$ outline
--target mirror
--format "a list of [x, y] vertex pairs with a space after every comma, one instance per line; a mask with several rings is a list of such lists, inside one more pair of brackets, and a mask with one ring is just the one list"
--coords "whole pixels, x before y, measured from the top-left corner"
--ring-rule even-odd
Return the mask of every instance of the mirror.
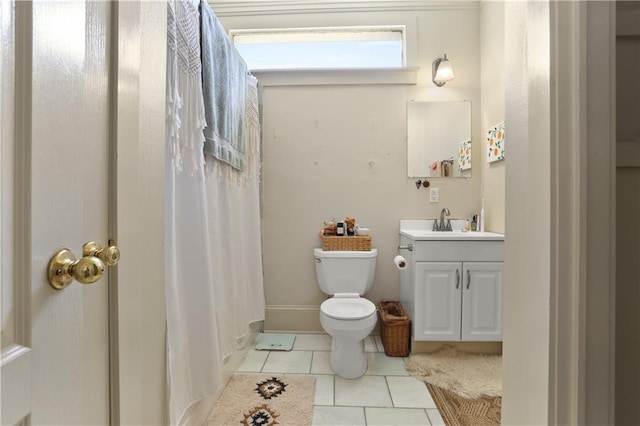
[[407, 151], [408, 177], [471, 177], [471, 101], [438, 101], [428, 102], [410, 101], [407, 105]]

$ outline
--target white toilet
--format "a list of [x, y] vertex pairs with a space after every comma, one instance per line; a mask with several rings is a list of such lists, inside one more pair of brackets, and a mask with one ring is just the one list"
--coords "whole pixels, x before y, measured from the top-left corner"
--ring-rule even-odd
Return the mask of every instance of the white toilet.
[[325, 331], [332, 336], [332, 347], [330, 357], [330, 365], [335, 374], [348, 379], [361, 377], [367, 371], [367, 359], [364, 348], [364, 340], [373, 330], [377, 321], [376, 306], [370, 301], [359, 296], [366, 294], [372, 287], [374, 278], [377, 250], [363, 251], [325, 251], [316, 247], [314, 254], [316, 265], [316, 276], [320, 288], [325, 294], [334, 295], [320, 305], [320, 321]]

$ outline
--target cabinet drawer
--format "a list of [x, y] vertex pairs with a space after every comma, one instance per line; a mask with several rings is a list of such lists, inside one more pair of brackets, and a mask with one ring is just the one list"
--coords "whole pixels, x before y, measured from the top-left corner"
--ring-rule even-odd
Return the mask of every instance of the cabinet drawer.
[[414, 247], [412, 257], [414, 262], [427, 261], [503, 261], [504, 241], [420, 241], [414, 243]]

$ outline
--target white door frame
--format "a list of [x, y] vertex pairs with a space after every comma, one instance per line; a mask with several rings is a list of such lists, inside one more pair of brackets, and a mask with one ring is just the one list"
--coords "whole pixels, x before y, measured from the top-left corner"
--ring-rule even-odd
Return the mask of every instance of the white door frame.
[[616, 178], [616, 67], [615, 52], [616, 30], [616, 2], [551, 2], [552, 76], [552, 133], [552, 232], [555, 236], [552, 246], [551, 315], [549, 407], [549, 423], [554, 424], [615, 424], [615, 360]]
[[[550, 304], [549, 345], [548, 422], [580, 424], [589, 421], [612, 424], [613, 416], [613, 291], [615, 287], [615, 227], [614, 202], [596, 203], [597, 197], [605, 193], [615, 196], [615, 154], [597, 163], [602, 167], [586, 170], [594, 158], [589, 156], [598, 147], [593, 119], [598, 119], [608, 137], [615, 134], [615, 95], [609, 86], [615, 69], [608, 43], [615, 38], [615, 24], [611, 18], [611, 5], [576, 2], [551, 2], [552, 77], [557, 95], [561, 82], [579, 81], [578, 89], [588, 89], [589, 102], [575, 95], [567, 99], [569, 108], [562, 113], [562, 97], [558, 95], [551, 107], [552, 119], [569, 126], [555, 128], [551, 136], [555, 148], [561, 148], [560, 137], [569, 136], [568, 144], [550, 168], [552, 195], [555, 200], [568, 200], [568, 210], [558, 203], [551, 204], [549, 223], [559, 234], [569, 238], [566, 253], [561, 252], [560, 238], [552, 240]], [[117, 315], [113, 318], [114, 381], [112, 424], [166, 424], [165, 312], [164, 275], [164, 122], [166, 27], [166, 4], [162, 2], [122, 2], [117, 4], [117, 32], [113, 39], [117, 44], [117, 110], [116, 133], [118, 157], [116, 176], [117, 205], [116, 209], [117, 241], [123, 255], [118, 268], [117, 292], [113, 296], [117, 301]], [[513, 413], [521, 407], [520, 414], [514, 420], [526, 420], [529, 406], [515, 397], [505, 398], [505, 406]], [[512, 241], [520, 233], [512, 227], [524, 225], [522, 216], [506, 231]], [[609, 114], [599, 115], [588, 107], [604, 101]], [[570, 35], [566, 45], [555, 35], [567, 33], [565, 24], [579, 31]], [[609, 255], [604, 258], [589, 248], [601, 243]], [[589, 13], [606, 12], [607, 19], [590, 20]], [[611, 154], [615, 146], [610, 146], [597, 154]], [[528, 345], [545, 344], [530, 337]], [[568, 20], [555, 27], [563, 13]], [[593, 301], [594, 296], [604, 296], [604, 301]], [[561, 386], [565, 379], [569, 380], [567, 389]], [[578, 210], [582, 212], [577, 218], [571, 214]], [[600, 227], [603, 216], [608, 226]], [[506, 205], [510, 208], [508, 191]]]
[[586, 245], [586, 253], [581, 264], [585, 273], [585, 285], [581, 300], [580, 326], [584, 328], [584, 349], [583, 356], [586, 372], [582, 380], [586, 387], [580, 410], [584, 415], [582, 423], [599, 424], [615, 424], [615, 301], [616, 279], [616, 2], [601, 1], [597, 2], [586, 2], [582, 5], [586, 18], [586, 51], [582, 57], [586, 64], [586, 106], [582, 123], [586, 130], [586, 145], [583, 138], [582, 165], [586, 170], [586, 195], [583, 199], [586, 209], [586, 221], [581, 235]]
[[113, 60], [117, 89], [113, 115], [117, 154], [114, 186], [117, 194], [114, 223], [115, 237], [122, 254], [117, 269], [117, 286], [112, 286], [112, 318], [111, 357], [112, 367], [111, 424], [167, 424], [167, 388], [165, 356], [165, 312], [164, 229], [164, 170], [166, 55], [166, 2], [124, 1], [114, 4], [114, 33], [112, 39], [117, 49], [117, 60]]
[[507, 2], [505, 11], [507, 72], [506, 99], [510, 142], [506, 176], [507, 246], [520, 249], [506, 258], [505, 319], [503, 422], [523, 424], [614, 424], [615, 317], [615, 2], [545, 2]]

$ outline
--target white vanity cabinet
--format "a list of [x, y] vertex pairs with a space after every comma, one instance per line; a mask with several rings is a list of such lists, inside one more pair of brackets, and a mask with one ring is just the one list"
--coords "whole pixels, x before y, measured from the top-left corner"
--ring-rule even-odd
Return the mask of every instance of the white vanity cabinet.
[[462, 299], [462, 318], [461, 341], [502, 341], [502, 282], [503, 262], [464, 262], [463, 267], [463, 275], [464, 279]]
[[502, 262], [416, 262], [415, 302], [416, 310], [413, 320], [414, 328], [414, 339], [419, 340], [446, 341], [502, 341], [501, 309], [502, 285]]
[[411, 239], [401, 234], [401, 246], [412, 245], [413, 250], [407, 253], [408, 267], [401, 272], [401, 300], [411, 318], [413, 338], [418, 341], [502, 341], [502, 301], [503, 239], [479, 240], [440, 240], [436, 241]]

